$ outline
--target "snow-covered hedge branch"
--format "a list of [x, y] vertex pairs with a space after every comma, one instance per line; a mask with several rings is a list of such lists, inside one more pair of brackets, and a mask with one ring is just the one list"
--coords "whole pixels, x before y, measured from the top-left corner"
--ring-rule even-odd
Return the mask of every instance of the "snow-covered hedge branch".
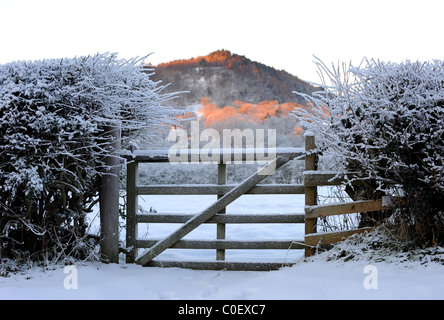
[[[119, 60], [116, 55], [108, 53], [70, 59], [58, 59], [27, 62], [23, 61], [0, 65], [0, 210], [1, 214], [0, 229], [0, 255], [12, 255], [15, 247], [31, 252], [47, 252], [51, 243], [68, 242], [85, 231], [84, 215], [97, 195], [97, 182], [102, 169], [102, 160], [108, 154], [110, 138], [104, 132], [105, 127], [119, 125], [124, 133], [144, 129], [144, 134], [149, 133], [149, 129], [168, 121], [167, 117], [176, 112], [172, 109], [163, 106], [163, 102], [174, 96], [162, 94], [163, 87], [150, 79], [149, 71], [143, 65], [143, 59]], [[29, 225], [39, 226], [43, 233], [33, 233]]]
[[[316, 92], [312, 96], [303, 95], [313, 107], [312, 112], [297, 110], [296, 115], [308, 130], [315, 131], [320, 149], [342, 164], [341, 170], [358, 172], [367, 183], [366, 197], [374, 197], [381, 193], [390, 193], [394, 184], [401, 187], [403, 194], [408, 200], [410, 213], [428, 216], [423, 222], [436, 234], [429, 234], [428, 241], [439, 235], [444, 240], [443, 220], [444, 186], [444, 61], [391, 63], [365, 59], [359, 67], [344, 64], [337, 67], [329, 68], [319, 59], [317, 63], [322, 76], [324, 91]], [[439, 229], [435, 228], [436, 220], [440, 220]]]

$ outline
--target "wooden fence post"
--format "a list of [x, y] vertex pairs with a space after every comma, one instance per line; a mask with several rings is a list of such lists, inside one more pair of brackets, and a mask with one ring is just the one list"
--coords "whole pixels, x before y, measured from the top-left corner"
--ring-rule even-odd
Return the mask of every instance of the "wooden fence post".
[[[226, 164], [224, 163], [219, 163], [218, 166], [218, 185], [225, 185], [226, 183], [227, 177]], [[225, 239], [226, 233], [226, 225], [222, 223], [218, 223], [217, 226], [217, 239]], [[225, 260], [225, 249], [217, 249], [216, 252], [216, 260]], [[226, 214], [226, 208], [221, 209], [218, 213]], [[224, 195], [218, 195], [217, 197], [218, 201]]]
[[126, 256], [126, 263], [134, 263], [136, 259], [137, 255], [136, 240], [137, 242], [138, 228], [137, 219], [136, 215], [138, 210], [138, 196], [136, 192], [136, 188], [138, 184], [138, 161], [132, 161], [127, 164], [127, 215], [126, 242], [126, 246], [129, 251]]
[[101, 248], [102, 260], [111, 263], [118, 263], [119, 257], [119, 187], [120, 165], [121, 134], [119, 126], [105, 126], [105, 132], [111, 136], [113, 140], [111, 146], [113, 150], [111, 154], [106, 157], [104, 161], [106, 167], [101, 178], [100, 199], [99, 203], [100, 207], [101, 241]]
[[[310, 171], [317, 170], [317, 163], [318, 158], [315, 152], [315, 137], [313, 132], [307, 131], [304, 136], [305, 138], [305, 150], [307, 153], [305, 159], [305, 171]], [[305, 206], [311, 206], [317, 204], [317, 186], [305, 186]], [[309, 234], [316, 233], [317, 218], [309, 218], [305, 217], [305, 235]], [[306, 257], [310, 256], [314, 254], [314, 248], [306, 246], [305, 249], [305, 255]]]

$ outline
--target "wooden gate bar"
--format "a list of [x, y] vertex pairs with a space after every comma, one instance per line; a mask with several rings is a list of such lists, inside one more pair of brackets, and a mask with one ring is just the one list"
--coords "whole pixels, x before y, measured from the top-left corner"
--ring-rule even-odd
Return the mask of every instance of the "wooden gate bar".
[[[193, 185], [161, 185], [137, 186], [136, 190], [138, 195], [216, 195], [224, 195], [237, 186], [232, 184], [228, 185], [206, 184]], [[259, 184], [247, 192], [247, 194], [304, 194], [305, 190], [304, 185], [296, 184]]]
[[[218, 249], [216, 250], [235, 249], [241, 250], [246, 249], [256, 249], [260, 250], [267, 249], [304, 249], [305, 247], [302, 240], [298, 241], [292, 240], [228, 240], [224, 239], [214, 240], [188, 240], [179, 240], [169, 248], [188, 249]], [[140, 239], [137, 242], [137, 248], [149, 248], [155, 245], [160, 240]]]
[[[263, 154], [259, 153], [254, 149], [226, 149], [222, 148], [218, 150], [220, 157], [217, 163], [224, 163], [238, 161], [244, 162], [249, 160], [254, 161], [269, 161], [270, 157], [265, 155], [271, 153], [280, 156], [304, 157], [305, 155], [303, 148], [272, 148], [269, 153], [269, 149], [265, 149]], [[168, 154], [169, 150], [136, 150], [132, 152], [126, 151], [120, 155], [130, 161], [136, 161], [142, 163], [153, 163], [170, 162]], [[184, 162], [195, 162], [194, 159], [198, 157], [200, 162], [212, 162], [213, 160], [200, 159], [200, 150], [192, 150], [188, 150], [187, 158]], [[230, 155], [228, 160], [227, 155]]]
[[[348, 183], [346, 182], [353, 179], [352, 185], [362, 185], [364, 181], [360, 181], [357, 173], [352, 172], [348, 172], [344, 174], [339, 175], [339, 172], [326, 172], [308, 171], [304, 171], [304, 186], [328, 186], [343, 185]], [[348, 179], [345, 178], [346, 175]]]
[[279, 156], [267, 166], [251, 176], [214, 203], [206, 209], [192, 218], [180, 228], [164, 239], [158, 242], [147, 252], [138, 259], [137, 259], [136, 263], [143, 265], [145, 265], [158, 255], [167, 249], [214, 215], [218, 212], [237, 199], [272, 173], [270, 168], [274, 168], [273, 172], [294, 158], [294, 155], [289, 154], [284, 156]]
[[352, 235], [367, 232], [369, 232], [374, 229], [371, 227], [367, 227], [358, 229], [351, 230], [347, 230], [335, 232], [328, 232], [316, 234], [312, 234], [306, 235], [304, 240], [306, 246], [315, 247], [320, 244], [331, 244], [339, 242]]
[[386, 207], [382, 205], [382, 200], [363, 200], [351, 202], [330, 204], [324, 205], [310, 206], [306, 206], [305, 211], [306, 218], [326, 217], [326, 216], [365, 212], [387, 210], [391, 209], [390, 207]]
[[[297, 213], [285, 214], [274, 213], [260, 214], [255, 214], [232, 213], [228, 214], [216, 214], [203, 223], [245, 224], [256, 223], [305, 223], [305, 215]], [[191, 214], [171, 213], [158, 213], [156, 214], [138, 214], [136, 217], [136, 223], [184, 223], [191, 219], [195, 215]]]
[[199, 270], [223, 270], [246, 271], [267, 271], [278, 270], [284, 267], [292, 265], [291, 263], [261, 262], [239, 262], [217, 261], [207, 261], [203, 262], [195, 261], [157, 261], [153, 260], [144, 266], [150, 267], [173, 268], [185, 268]]

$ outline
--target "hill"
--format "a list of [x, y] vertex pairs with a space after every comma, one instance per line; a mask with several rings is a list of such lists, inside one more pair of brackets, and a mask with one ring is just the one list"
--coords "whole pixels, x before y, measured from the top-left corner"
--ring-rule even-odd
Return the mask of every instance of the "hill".
[[309, 94], [320, 89], [282, 70], [277, 70], [261, 63], [252, 61], [244, 56], [234, 54], [226, 50], [219, 50], [204, 56], [183, 60], [177, 60], [155, 66], [155, 74], [152, 80], [161, 81], [165, 84], [171, 83], [165, 92], [189, 91], [173, 101], [173, 106], [178, 107], [191, 105], [200, 103], [202, 97], [207, 97], [215, 104], [222, 107], [232, 105], [234, 101], [239, 100], [255, 104], [264, 101], [276, 100], [280, 103], [291, 102], [306, 103], [301, 98], [293, 94], [293, 90]]

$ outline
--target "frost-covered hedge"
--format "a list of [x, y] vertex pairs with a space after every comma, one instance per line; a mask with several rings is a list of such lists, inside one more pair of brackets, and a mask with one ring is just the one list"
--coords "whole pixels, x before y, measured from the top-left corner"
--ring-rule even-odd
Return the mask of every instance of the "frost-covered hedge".
[[163, 88], [151, 80], [142, 65], [142, 59], [119, 60], [115, 54], [98, 54], [94, 56], [27, 62], [18, 62], [0, 65], [0, 233], [0, 257], [15, 257], [23, 254], [37, 258], [50, 258], [65, 254], [81, 254], [80, 249], [85, 247], [84, 237], [86, 225], [84, 218], [97, 198], [99, 180], [103, 167], [102, 160], [109, 151], [110, 138], [104, 134], [104, 127], [119, 124], [126, 133], [159, 125], [172, 110], [161, 106], [162, 102], [170, 97], [160, 93]]
[[444, 244], [444, 61], [391, 63], [371, 60], [367, 60], [359, 67], [343, 65], [336, 68], [329, 68], [319, 60], [318, 64], [324, 81], [324, 91], [314, 93], [312, 97], [304, 95], [313, 106], [313, 112], [309, 113], [303, 110], [298, 111], [297, 115], [307, 128], [316, 133], [318, 146], [332, 159], [336, 160], [341, 170], [357, 172], [365, 182], [365, 187], [355, 187], [355, 193], [365, 198], [375, 198], [385, 194], [403, 196], [406, 200], [403, 207], [395, 211], [401, 217], [404, 233], [421, 244]]

